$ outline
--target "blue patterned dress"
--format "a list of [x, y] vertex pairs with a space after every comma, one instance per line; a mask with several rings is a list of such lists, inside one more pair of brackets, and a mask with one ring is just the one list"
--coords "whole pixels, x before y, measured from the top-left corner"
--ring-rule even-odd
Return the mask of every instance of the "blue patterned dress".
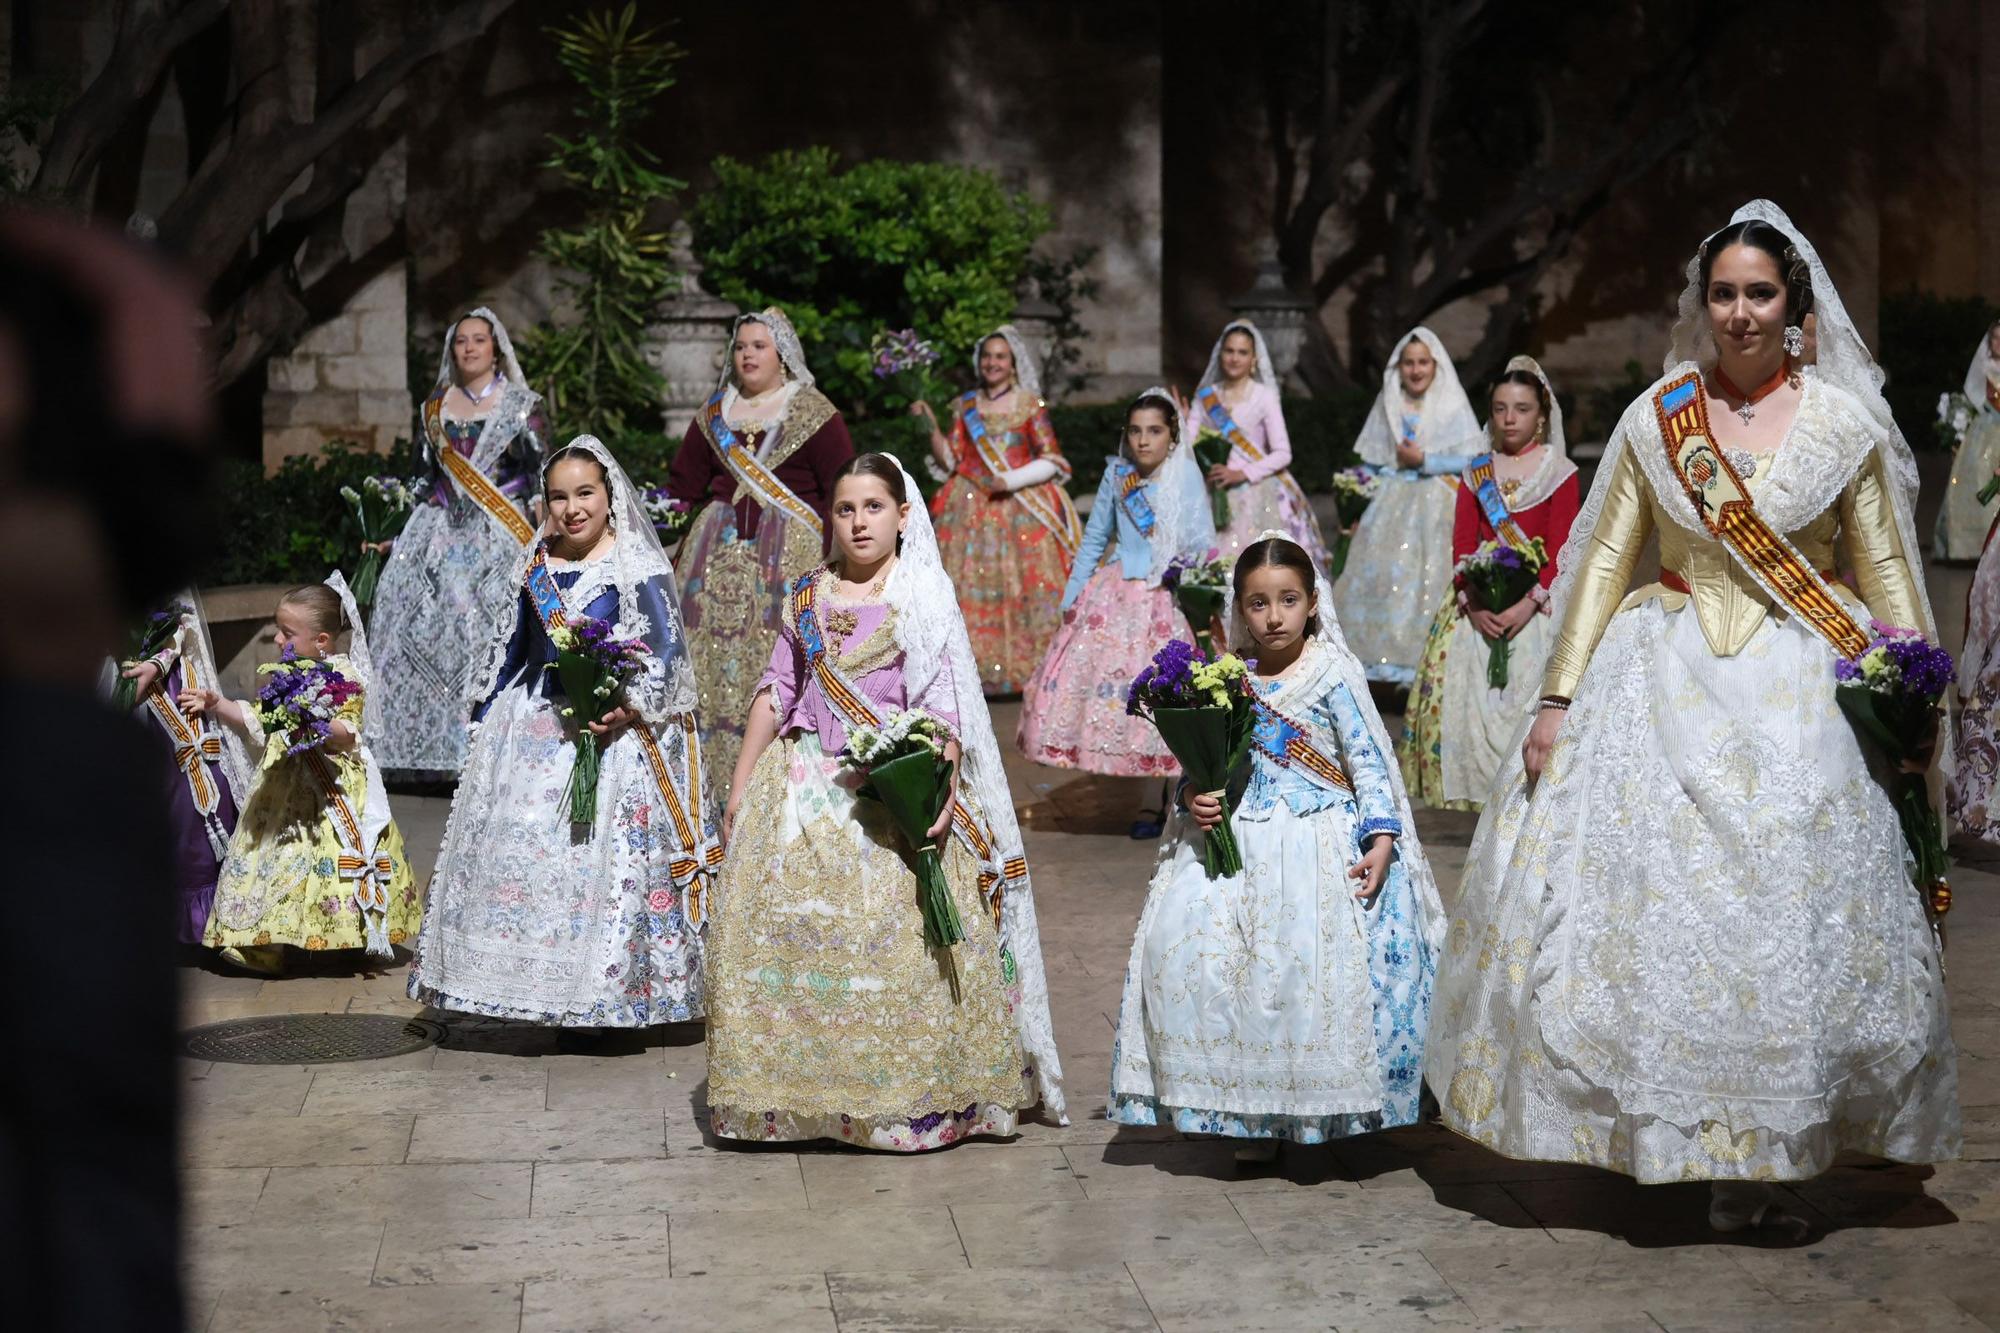
[[1397, 859], [1373, 905], [1362, 906], [1347, 875], [1367, 838], [1403, 832], [1385, 756], [1371, 738], [1365, 715], [1325, 649], [1312, 643], [1287, 679], [1256, 683], [1275, 708], [1314, 731], [1324, 749], [1336, 744], [1356, 792], [1328, 788], [1259, 754], [1232, 821], [1246, 867], [1241, 876], [1211, 880], [1202, 865], [1202, 835], [1185, 816], [1153, 879], [1127, 970], [1113, 1065], [1110, 1120], [1133, 1125], [1170, 1124], [1184, 1132], [1312, 1143], [1416, 1122], [1435, 963], [1421, 935], [1418, 906], [1403, 862]]

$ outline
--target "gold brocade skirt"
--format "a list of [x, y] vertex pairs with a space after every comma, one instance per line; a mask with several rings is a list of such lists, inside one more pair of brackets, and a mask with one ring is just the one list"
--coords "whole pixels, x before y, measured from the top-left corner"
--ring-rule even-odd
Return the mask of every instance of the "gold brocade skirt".
[[973, 1135], [1011, 1135], [1018, 1111], [1038, 1100], [1005, 990], [1006, 963], [993, 922], [978, 893], [977, 865], [954, 839], [945, 849], [944, 869], [969, 938], [956, 948], [960, 998], [954, 1000], [946, 959], [924, 943], [917, 882], [883, 806], [853, 794], [853, 775], [810, 734], [774, 741], [755, 766], [740, 809], [707, 932], [709, 1100], [717, 1136], [767, 1141], [829, 1138], [892, 1151], [921, 1151]]

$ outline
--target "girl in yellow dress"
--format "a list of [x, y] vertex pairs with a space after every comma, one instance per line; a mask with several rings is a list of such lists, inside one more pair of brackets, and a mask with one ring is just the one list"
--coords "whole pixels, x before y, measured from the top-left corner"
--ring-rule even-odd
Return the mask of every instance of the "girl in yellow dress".
[[[266, 734], [252, 705], [206, 688], [185, 691], [178, 699], [185, 713], [211, 715], [239, 732], [262, 757], [222, 868], [202, 942], [236, 965], [268, 975], [282, 971], [284, 946], [312, 951], [363, 948], [384, 959], [416, 930], [421, 916], [419, 894], [375, 763], [361, 736], [370, 665], [358, 614], [340, 573], [325, 582], [286, 592], [275, 611], [276, 647], [327, 665], [362, 688], [341, 706], [323, 744], [291, 754], [292, 735]], [[352, 629], [350, 652], [335, 653], [337, 638]]]

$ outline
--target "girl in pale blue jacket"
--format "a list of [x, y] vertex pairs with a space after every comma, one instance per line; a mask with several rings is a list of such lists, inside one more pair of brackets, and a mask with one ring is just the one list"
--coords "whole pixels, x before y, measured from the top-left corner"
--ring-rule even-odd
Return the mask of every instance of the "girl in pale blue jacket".
[[[1164, 389], [1147, 390], [1130, 404], [1120, 455], [1108, 460], [1063, 599], [1064, 619], [1041, 666], [1026, 686], [1017, 745], [1034, 762], [1116, 776], [1173, 777], [1179, 767], [1152, 724], [1126, 713], [1128, 685], [1166, 641], [1191, 634], [1162, 578], [1170, 565], [1209, 559], [1215, 540], [1211, 507], [1190, 447], [1179, 439], [1182, 415]], [[1135, 837], [1158, 836], [1158, 819], [1143, 819], [1132, 829]]]

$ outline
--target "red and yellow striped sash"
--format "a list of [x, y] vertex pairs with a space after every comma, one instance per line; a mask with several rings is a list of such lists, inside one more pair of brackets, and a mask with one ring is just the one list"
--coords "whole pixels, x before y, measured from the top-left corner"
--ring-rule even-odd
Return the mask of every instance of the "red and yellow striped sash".
[[425, 403], [425, 424], [443, 466], [459, 489], [523, 546], [529, 545], [535, 538], [535, 530], [518, 508], [493, 482], [454, 447], [442, 425], [442, 396], [434, 396]]

